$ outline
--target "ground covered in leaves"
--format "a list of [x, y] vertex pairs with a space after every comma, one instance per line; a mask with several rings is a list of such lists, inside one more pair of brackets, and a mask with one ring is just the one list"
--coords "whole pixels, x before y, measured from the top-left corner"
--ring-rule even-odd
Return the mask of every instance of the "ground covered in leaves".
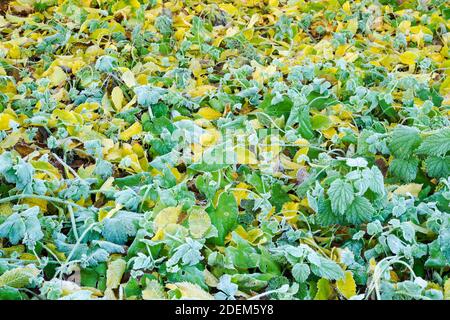
[[450, 85], [449, 75], [450, 7], [442, 0], [315, 1], [297, 0], [168, 1], [152, 0], [19, 0], [0, 3], [0, 299], [450, 299], [450, 129], [449, 125]]

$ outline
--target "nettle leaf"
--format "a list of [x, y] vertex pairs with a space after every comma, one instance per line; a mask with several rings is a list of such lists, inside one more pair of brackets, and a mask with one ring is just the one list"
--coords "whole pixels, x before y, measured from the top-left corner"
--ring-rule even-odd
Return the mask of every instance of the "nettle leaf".
[[409, 127], [401, 125], [398, 125], [394, 130], [390, 141], [388, 146], [390, 151], [395, 157], [403, 159], [408, 159], [411, 155], [414, 150], [420, 145], [421, 141], [420, 133], [418, 129], [413, 127]]
[[137, 87], [134, 90], [136, 94], [138, 104], [139, 104], [145, 107], [149, 107], [159, 102], [165, 92], [165, 89], [148, 85], [145, 85]]
[[324, 278], [330, 280], [335, 280], [340, 279], [344, 277], [344, 272], [340, 266], [335, 262], [329, 259], [324, 258], [315, 254], [311, 254], [307, 257], [311, 264], [311, 271], [316, 275]]
[[116, 68], [118, 63], [116, 58], [110, 56], [104, 55], [106, 56], [102, 56], [97, 59], [95, 66], [96, 69], [103, 72], [111, 72]]
[[335, 179], [331, 184], [328, 190], [328, 194], [330, 198], [331, 202], [332, 211], [343, 215], [354, 198], [354, 192], [353, 188], [351, 184], [341, 179]]
[[380, 195], [384, 195], [385, 193], [384, 180], [382, 172], [375, 166], [374, 166], [370, 169], [367, 168], [362, 171], [363, 180], [364, 178], [367, 182], [370, 190]]
[[422, 154], [437, 156], [442, 156], [446, 154], [446, 153], [450, 151], [450, 128], [444, 128], [429, 136], [426, 137], [420, 146], [417, 150], [417, 153]]
[[349, 222], [356, 225], [366, 222], [370, 222], [375, 211], [372, 205], [369, 200], [365, 198], [360, 196], [356, 196], [350, 205], [345, 213], [345, 219]]
[[405, 182], [409, 182], [415, 179], [417, 174], [419, 161], [415, 158], [403, 159], [394, 159], [391, 163], [389, 167], [389, 172], [399, 179]]
[[305, 282], [308, 278], [310, 274], [310, 269], [308, 265], [304, 263], [297, 263], [293, 266], [292, 270], [292, 274], [295, 280], [300, 283]]
[[433, 156], [429, 156], [425, 161], [425, 165], [427, 173], [430, 177], [439, 178], [444, 178], [450, 176], [450, 156], [443, 157]]
[[329, 199], [325, 199], [324, 197], [320, 197], [318, 201], [318, 211], [316, 217], [318, 223], [323, 226], [329, 226], [334, 224], [338, 224], [342, 222], [343, 222], [343, 216], [333, 211], [331, 205], [331, 200]]

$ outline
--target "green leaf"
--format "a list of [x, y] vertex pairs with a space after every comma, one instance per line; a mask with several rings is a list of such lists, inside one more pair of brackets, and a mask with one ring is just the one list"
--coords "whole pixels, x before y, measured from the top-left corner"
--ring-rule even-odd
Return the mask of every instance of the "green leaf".
[[338, 224], [342, 222], [343, 222], [342, 215], [339, 214], [334, 212], [333, 211], [331, 207], [331, 203], [330, 199], [324, 199], [324, 197], [320, 197], [318, 201], [318, 211], [316, 217], [318, 223], [322, 226], [329, 226], [334, 224]]
[[448, 267], [450, 263], [450, 259], [447, 259], [446, 257], [441, 250], [440, 241], [440, 239], [437, 239], [432, 242], [428, 244], [429, 250], [429, 256], [427, 260], [425, 262], [425, 267], [438, 268]]
[[233, 194], [228, 192], [224, 192], [220, 194], [216, 208], [212, 207], [212, 206], [207, 209], [207, 211], [210, 216], [212, 224], [217, 228], [218, 232], [218, 237], [213, 238], [214, 242], [218, 245], [223, 245], [226, 236], [236, 227], [238, 218], [238, 207], [235, 198]]
[[283, 100], [277, 103], [273, 104], [272, 105], [272, 100], [275, 95], [271, 94], [270, 94], [265, 97], [264, 101], [260, 104], [260, 108], [267, 114], [270, 116], [279, 117], [284, 115], [286, 120], [293, 106], [293, 102], [287, 97], [283, 97]]
[[316, 130], [321, 129], [326, 129], [330, 127], [331, 123], [331, 121], [328, 116], [320, 114], [315, 114], [311, 119], [311, 123], [312, 129]]
[[335, 280], [340, 279], [344, 277], [344, 272], [340, 266], [335, 262], [329, 259], [324, 258], [316, 255], [313, 259], [309, 258], [311, 265], [311, 271], [318, 276], [322, 277], [329, 280]]
[[114, 183], [114, 185], [118, 186], [120, 188], [130, 187], [139, 185], [143, 185], [148, 184], [151, 180], [151, 176], [150, 174], [146, 172], [142, 172], [137, 174], [131, 175], [121, 178], [115, 178]]
[[348, 183], [341, 179], [337, 179], [332, 182], [328, 191], [329, 196], [331, 201], [331, 206], [334, 213], [344, 214], [347, 209], [349, 205], [354, 199], [354, 193], [352, 185]]
[[442, 156], [446, 154], [450, 149], [450, 128], [443, 128], [437, 132], [425, 138], [420, 146], [417, 151], [417, 153], [422, 154], [437, 156]]
[[41, 240], [44, 236], [42, 231], [40, 222], [37, 216], [39, 212], [39, 207], [35, 206], [20, 213], [15, 213], [9, 216], [6, 220], [0, 227], [0, 237], [4, 237], [9, 239], [12, 244], [17, 244], [22, 239], [26, 238], [26, 243], [34, 247], [35, 242]]
[[120, 211], [110, 218], [106, 218], [102, 221], [104, 226], [102, 233], [106, 240], [112, 242], [116, 244], [125, 244], [129, 236], [135, 236], [139, 226], [139, 222], [141, 215], [130, 212]]
[[416, 177], [418, 169], [418, 165], [419, 161], [415, 158], [403, 159], [394, 159], [390, 165], [389, 170], [393, 175], [404, 182], [408, 182], [413, 181]]
[[431, 177], [438, 178], [444, 178], [450, 176], [450, 156], [443, 157], [433, 156], [429, 156], [425, 161], [426, 170], [428, 175]]
[[300, 283], [305, 282], [308, 278], [310, 274], [310, 269], [308, 265], [304, 263], [297, 263], [293, 266], [292, 270], [292, 274], [295, 280]]
[[236, 243], [236, 247], [230, 246], [225, 247], [225, 255], [230, 258], [233, 263], [235, 267], [242, 269], [246, 269], [258, 267], [260, 256], [252, 246], [244, 239], [234, 232], [233, 231], [232, 236], [233, 241]]
[[393, 131], [391, 140], [388, 145], [390, 151], [395, 157], [403, 159], [408, 159], [411, 155], [414, 150], [418, 147], [421, 141], [421, 138], [419, 134], [419, 130], [413, 127], [398, 125]]
[[353, 224], [357, 225], [366, 222], [370, 221], [375, 211], [372, 205], [366, 197], [356, 196], [350, 205], [345, 213], [345, 217], [347, 221]]
[[0, 287], [0, 300], [25, 300], [26, 298], [25, 294], [23, 294], [16, 288], [9, 287], [5, 286], [6, 287]]
[[279, 211], [281, 210], [284, 203], [291, 201], [291, 200], [287, 192], [283, 189], [281, 184], [277, 183], [275, 184], [274, 184], [271, 190], [271, 196], [270, 200], [271, 204], [275, 206], [276, 210]]
[[375, 166], [374, 166], [370, 169], [367, 168], [362, 171], [362, 175], [369, 187], [369, 189], [376, 193], [382, 196], [385, 192], [384, 181], [383, 175], [379, 169]]

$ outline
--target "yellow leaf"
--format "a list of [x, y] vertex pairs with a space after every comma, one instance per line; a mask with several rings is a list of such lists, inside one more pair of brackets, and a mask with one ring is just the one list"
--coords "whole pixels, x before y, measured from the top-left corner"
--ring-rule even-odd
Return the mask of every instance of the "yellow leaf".
[[128, 88], [131, 88], [135, 86], [136, 84], [136, 80], [132, 71], [128, 70], [126, 70], [122, 75], [121, 79], [122, 79]]
[[125, 141], [129, 140], [132, 137], [141, 133], [142, 131], [142, 127], [140, 123], [138, 122], [136, 122], [124, 131], [122, 131], [119, 135], [119, 139]]
[[414, 65], [415, 63], [416, 58], [417, 60], [417, 55], [414, 53], [410, 51], [407, 51], [403, 53], [399, 56], [400, 61], [405, 64], [410, 65]]
[[9, 203], [6, 203], [0, 204], [0, 215], [7, 216], [11, 215], [13, 212], [11, 203], [7, 202]]
[[58, 169], [48, 162], [44, 161], [30, 161], [31, 164], [36, 170], [45, 172], [46, 173], [58, 179], [60, 179], [61, 175]]
[[12, 45], [8, 52], [9, 57], [13, 59], [20, 59], [20, 49], [18, 45]]
[[301, 203], [295, 202], [287, 202], [283, 204], [282, 208], [282, 212], [283, 216], [287, 219], [288, 223], [293, 224], [295, 224], [297, 222], [298, 218], [298, 212], [300, 204]]
[[318, 288], [315, 298], [314, 296], [314, 300], [329, 300], [333, 292], [333, 290], [330, 283], [327, 279], [321, 278], [317, 283], [317, 290]]
[[7, 130], [11, 129], [11, 125], [14, 121], [15, 122], [17, 123], [15, 118], [11, 115], [7, 113], [0, 113], [0, 130]]
[[163, 288], [160, 283], [156, 280], [152, 280], [146, 279], [146, 287], [142, 292], [142, 296], [143, 300], [158, 300], [165, 299], [165, 294]]
[[336, 133], [337, 135], [337, 132], [335, 128], [331, 127], [330, 128], [323, 130], [322, 131], [323, 135], [328, 139], [332, 139], [332, 138]]
[[59, 86], [63, 84], [66, 81], [67, 77], [66, 73], [65, 73], [61, 67], [57, 66], [53, 68], [53, 70], [49, 76], [49, 79], [52, 85], [55, 86]]
[[166, 287], [172, 290], [174, 290], [178, 289], [180, 292], [182, 296], [182, 298], [196, 300], [214, 300], [214, 297], [199, 286], [195, 284], [188, 282], [179, 282], [175, 283], [167, 284]]
[[227, 3], [220, 3], [218, 7], [227, 13], [232, 16], [238, 13], [238, 9], [231, 4]]
[[69, 125], [73, 125], [82, 124], [83, 122], [82, 118], [81, 117], [77, 117], [77, 114], [73, 111], [57, 109], [53, 110], [53, 115], [59, 118], [64, 124]]
[[189, 224], [189, 230], [193, 238], [202, 238], [206, 233], [209, 229], [211, 225], [211, 221], [209, 216], [203, 209], [199, 208], [195, 208], [190, 212], [188, 220]]
[[32, 264], [23, 267], [19, 267], [12, 269], [8, 270], [1, 275], [0, 276], [0, 287], [5, 286], [16, 288], [23, 288], [29, 285], [30, 281], [36, 277], [40, 273], [38, 269]]
[[347, 30], [348, 30], [354, 34], [356, 34], [358, 27], [358, 19], [356, 18], [354, 18], [350, 20], [347, 25]]
[[449, 278], [445, 281], [444, 286], [444, 299], [446, 300], [450, 300], [450, 278]]
[[6, 149], [11, 147], [17, 144], [22, 137], [23, 135], [21, 131], [17, 131], [8, 135], [0, 142], [0, 146], [1, 148]]
[[164, 229], [167, 225], [172, 224], [176, 224], [181, 213], [181, 207], [179, 206], [177, 207], [168, 207], [161, 210], [156, 216], [154, 220], [154, 223], [157, 229]]
[[197, 77], [201, 76], [202, 72], [203, 74], [204, 72], [201, 65], [199, 60], [197, 59], [192, 59], [190, 65], [190, 70], [191, 70], [193, 75], [197, 78]]
[[194, 98], [202, 96], [216, 89], [216, 87], [211, 85], [200, 85], [202, 86], [197, 86], [188, 92], [190, 96]]
[[258, 161], [254, 153], [246, 148], [241, 146], [237, 146], [235, 149], [235, 151], [237, 158], [237, 163], [242, 164], [256, 164], [259, 162]]
[[353, 278], [353, 274], [350, 270], [345, 272], [345, 277], [336, 281], [336, 285], [341, 294], [349, 300], [352, 296], [356, 295], [356, 284]]
[[114, 87], [111, 94], [111, 98], [115, 107], [117, 111], [120, 111], [122, 107], [123, 101], [123, 93], [120, 87], [116, 86], [117, 87]]
[[127, 266], [126, 260], [120, 258], [108, 263], [108, 267], [106, 275], [106, 287], [109, 289], [115, 289], [119, 287], [122, 277], [126, 269], [126, 264]]
[[220, 137], [220, 133], [216, 130], [211, 128], [212, 129], [206, 129], [205, 133], [202, 134], [199, 139], [202, 146], [210, 146], [217, 142], [218, 141]]
[[403, 185], [398, 187], [394, 192], [394, 194], [401, 195], [407, 195], [407, 193], [409, 193], [415, 197], [418, 197], [418, 195], [422, 188], [422, 184], [411, 183], [409, 184]]
[[[249, 192], [248, 191], [240, 190], [236, 190], [232, 191], [238, 205], [240, 205], [242, 199], [247, 199], [249, 194]], [[236, 187], [236, 189], [243, 189], [247, 190], [249, 187], [250, 186], [243, 182], [240, 182]]]
[[405, 34], [407, 34], [408, 33], [411, 26], [411, 21], [407, 20], [403, 20], [398, 26], [397, 29], [401, 32]]
[[203, 107], [198, 111], [198, 115], [199, 115], [203, 118], [207, 119], [208, 120], [216, 120], [218, 119], [223, 115], [211, 107]]
[[342, 6], [342, 7], [346, 14], [347, 13], [349, 15], [353, 14], [352, 13], [351, 11], [350, 2], [349, 1], [345, 2]]
[[42, 212], [46, 212], [47, 210], [47, 201], [45, 200], [34, 198], [26, 198], [28, 199], [24, 199], [23, 202], [24, 204], [28, 204], [29, 207], [35, 206], [39, 206]]

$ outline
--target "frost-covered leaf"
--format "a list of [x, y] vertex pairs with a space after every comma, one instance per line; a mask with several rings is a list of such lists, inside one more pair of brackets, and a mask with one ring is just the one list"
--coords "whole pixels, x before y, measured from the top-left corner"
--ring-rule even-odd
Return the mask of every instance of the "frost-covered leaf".
[[389, 149], [394, 156], [401, 159], [408, 159], [411, 155], [414, 150], [418, 147], [421, 142], [421, 139], [419, 130], [413, 127], [410, 127], [399, 125], [393, 131], [391, 140], [389, 144]]
[[365, 198], [360, 196], [356, 196], [349, 206], [345, 213], [345, 219], [351, 223], [357, 225], [366, 222], [370, 221], [375, 211], [370, 201]]
[[36, 278], [40, 272], [34, 265], [29, 265], [24, 267], [18, 267], [7, 271], [0, 275], [0, 287], [8, 286], [15, 288], [23, 288], [29, 285], [31, 280]]
[[339, 178], [331, 183], [330, 187], [328, 190], [328, 194], [330, 198], [331, 202], [332, 211], [340, 214], [344, 214], [347, 209], [354, 198], [354, 193], [352, 185]]
[[420, 145], [417, 151], [418, 153], [423, 154], [435, 156], [442, 156], [446, 154], [446, 153], [450, 151], [450, 128], [443, 128], [427, 137], [424, 140]]

